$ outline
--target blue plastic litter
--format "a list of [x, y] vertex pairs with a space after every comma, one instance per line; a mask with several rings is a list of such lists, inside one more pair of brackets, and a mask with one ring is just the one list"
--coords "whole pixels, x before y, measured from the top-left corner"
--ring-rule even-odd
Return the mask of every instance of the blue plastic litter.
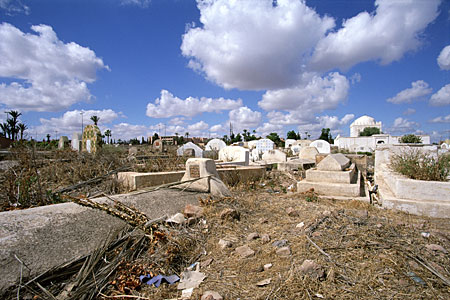
[[159, 287], [162, 283], [166, 282], [170, 285], [175, 283], [179, 281], [181, 279], [176, 275], [165, 276], [163, 275], [159, 275], [152, 277], [149, 275], [141, 275], [140, 277], [140, 281], [149, 285], [154, 285], [155, 287]]
[[411, 279], [417, 283], [418, 283], [422, 285], [426, 285], [426, 283], [419, 277], [413, 272], [408, 272], [407, 274]]

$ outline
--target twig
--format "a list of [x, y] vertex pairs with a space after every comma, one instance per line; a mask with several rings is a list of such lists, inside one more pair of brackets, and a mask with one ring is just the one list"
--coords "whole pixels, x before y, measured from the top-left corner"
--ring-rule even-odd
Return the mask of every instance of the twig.
[[440, 278], [446, 285], [450, 286], [450, 281], [435, 269], [426, 263], [422, 258], [409, 255], [410, 254], [407, 254], [409, 257], [413, 259], [424, 267], [436, 276]]
[[51, 293], [40, 284], [38, 283], [40, 282], [36, 282], [36, 284], [44, 293], [45, 294], [51, 299], [55, 300], [59, 300], [58, 299], [54, 297]]
[[324, 251], [315, 243], [310, 239], [308, 235], [306, 235], [307, 240], [321, 253], [327, 257], [331, 262], [332, 260], [329, 254], [328, 254]]
[[175, 182], [171, 183], [164, 184], [148, 189], [144, 189], [144, 190], [132, 193], [132, 195], [139, 195], [145, 193], [156, 191], [162, 188], [165, 188], [183, 184], [185, 183], [189, 183], [193, 182], [209, 177], [210, 175], [209, 176], [201, 177], [193, 179], [182, 181]]
[[99, 295], [103, 297], [112, 299], [115, 298], [129, 298], [138, 299], [151, 300], [151, 298], [144, 297], [140, 296], [130, 295], [120, 295], [108, 296], [102, 293], [99, 293]]
[[20, 274], [19, 285], [17, 291], [17, 300], [21, 299], [20, 298], [20, 289], [22, 284], [23, 272], [23, 267], [24, 263], [14, 254], [14, 257], [19, 261], [21, 265], [20, 266]]

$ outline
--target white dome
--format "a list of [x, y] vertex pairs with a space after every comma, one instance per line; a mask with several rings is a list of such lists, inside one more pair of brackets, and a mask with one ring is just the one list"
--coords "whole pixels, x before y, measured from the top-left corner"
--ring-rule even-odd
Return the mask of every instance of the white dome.
[[376, 125], [375, 119], [369, 116], [367, 116], [365, 115], [355, 120], [352, 124], [353, 125]]

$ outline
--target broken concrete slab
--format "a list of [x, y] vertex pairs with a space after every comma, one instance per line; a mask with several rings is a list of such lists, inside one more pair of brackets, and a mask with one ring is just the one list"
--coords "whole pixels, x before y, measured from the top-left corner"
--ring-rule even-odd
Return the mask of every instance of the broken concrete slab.
[[242, 245], [244, 246], [237, 247], [235, 250], [236, 254], [240, 256], [241, 258], [245, 258], [251, 256], [255, 254], [255, 251], [251, 249], [248, 245]]

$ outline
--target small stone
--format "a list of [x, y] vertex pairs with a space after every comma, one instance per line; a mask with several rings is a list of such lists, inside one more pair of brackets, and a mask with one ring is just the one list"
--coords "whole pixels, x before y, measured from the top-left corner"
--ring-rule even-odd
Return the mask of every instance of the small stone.
[[220, 214], [220, 218], [223, 220], [240, 220], [240, 214], [237, 210], [229, 208], [225, 208]]
[[220, 248], [223, 250], [227, 248], [228, 248], [232, 247], [232, 243], [230, 241], [226, 240], [220, 239], [218, 243]]
[[321, 236], [321, 233], [317, 231], [314, 232], [310, 235], [313, 237], [317, 237]]
[[430, 233], [428, 232], [423, 232], [421, 233], [422, 237], [427, 238], [431, 237], [430, 236]]
[[322, 267], [319, 265], [313, 260], [308, 260], [307, 258], [302, 264], [299, 269], [300, 273], [304, 275], [310, 276], [312, 278], [318, 279], [323, 278], [325, 277], [325, 273]]
[[322, 212], [322, 215], [326, 216], [330, 216], [331, 215], [331, 211], [327, 210], [326, 210]]
[[280, 256], [285, 257], [290, 256], [291, 252], [289, 247], [285, 246], [287, 247], [282, 247], [278, 249], [277, 248], [276, 254]]
[[210, 258], [200, 262], [200, 268], [205, 268], [211, 264], [213, 260], [214, 259]]
[[189, 217], [186, 222], [187, 225], [190, 226], [191, 226], [197, 223], [198, 219], [199, 218], [193, 217]]
[[416, 261], [409, 260], [411, 261], [408, 261], [409, 266], [414, 269], [419, 269], [419, 267], [418, 263], [414, 262]]
[[261, 281], [259, 281], [256, 285], [259, 287], [261, 287], [269, 285], [271, 281], [271, 278], [267, 278], [269, 279], [265, 279]]
[[299, 212], [293, 208], [292, 207], [288, 207], [286, 211], [289, 216], [292, 217], [297, 217], [299, 216]]
[[278, 240], [272, 243], [273, 246], [278, 248], [286, 246], [288, 242], [286, 239], [282, 239], [284, 240]]
[[435, 251], [436, 251], [442, 252], [446, 254], [449, 252], [446, 249], [439, 245], [435, 244], [429, 244], [425, 246], [428, 250]]
[[198, 218], [202, 216], [203, 214], [204, 209], [202, 207], [190, 204], [187, 204], [184, 209], [184, 215], [189, 218], [190, 217], [194, 217]]
[[179, 213], [177, 213], [166, 220], [166, 223], [179, 224], [183, 224], [185, 223], [185, 219], [183, 214]]
[[242, 258], [245, 258], [254, 255], [255, 251], [252, 250], [248, 245], [244, 245], [244, 246], [237, 247], [235, 250], [238, 255]]
[[377, 224], [376, 225], [377, 228], [381, 228], [384, 226], [380, 223], [379, 223]]
[[273, 265], [270, 263], [269, 264], [265, 264], [263, 267], [265, 271], [270, 270], [268, 269], [272, 268]]
[[301, 222], [297, 224], [296, 227], [296, 228], [300, 229], [303, 228], [305, 224], [303, 223], [305, 222]]
[[223, 300], [223, 297], [218, 293], [214, 291], [208, 291], [204, 292], [201, 298], [201, 300]]
[[256, 266], [256, 267], [252, 269], [252, 271], [257, 273], [262, 272], [264, 271], [264, 267], [261, 265], [260, 265]]
[[261, 239], [263, 243], [267, 243], [270, 242], [271, 239], [269, 234], [263, 234], [261, 237]]
[[250, 240], [258, 239], [260, 237], [258, 233], [256, 232], [252, 232], [254, 233], [250, 233], [247, 237], [247, 241], [252, 241]]

